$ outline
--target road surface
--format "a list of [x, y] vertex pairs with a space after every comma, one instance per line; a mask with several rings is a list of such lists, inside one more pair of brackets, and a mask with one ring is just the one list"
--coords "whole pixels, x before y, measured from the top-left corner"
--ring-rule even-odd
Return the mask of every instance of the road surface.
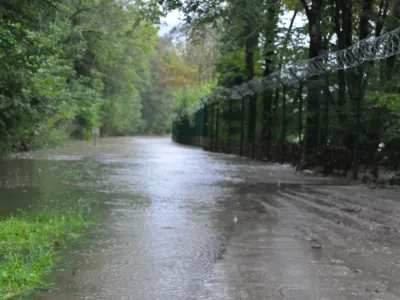
[[[64, 182], [61, 190], [98, 198], [102, 225], [90, 232], [87, 243], [70, 247], [66, 253], [68, 260], [64, 271], [52, 274], [56, 282], [56, 289], [49, 293], [38, 293], [35, 298], [43, 300], [122, 300], [255, 299], [305, 299], [400, 299], [400, 193], [389, 189], [374, 189], [361, 185], [349, 185], [344, 182], [306, 173], [297, 173], [288, 166], [270, 165], [232, 156], [205, 152], [200, 149], [176, 145], [167, 138], [114, 138], [103, 140], [95, 147], [88, 143], [74, 142], [63, 148], [44, 153], [28, 154], [24, 161], [35, 161], [35, 168], [55, 179], [62, 170], [64, 177], [83, 169], [78, 180], [71, 178]], [[56, 192], [49, 189], [37, 201]]]

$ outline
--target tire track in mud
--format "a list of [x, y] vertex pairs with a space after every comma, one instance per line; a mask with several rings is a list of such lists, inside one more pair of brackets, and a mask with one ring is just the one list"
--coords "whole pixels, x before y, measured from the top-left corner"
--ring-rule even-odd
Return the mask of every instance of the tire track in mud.
[[360, 206], [349, 208], [349, 206], [344, 200], [340, 202], [344, 205], [339, 205], [340, 200], [324, 200], [323, 197], [319, 197], [310, 191], [310, 193], [299, 192], [298, 190], [286, 190], [279, 193], [282, 196], [296, 202], [301, 202], [307, 206], [307, 209], [313, 212], [329, 219], [334, 220], [339, 224], [343, 224], [348, 227], [356, 229], [363, 233], [368, 232], [371, 236], [371, 238], [385, 242], [396, 241], [399, 237], [398, 230], [388, 224], [394, 224], [394, 226], [399, 226], [399, 220], [393, 217], [387, 216], [377, 212], [376, 213]]
[[[397, 200], [384, 199], [381, 193], [377, 192], [372, 197], [371, 193], [365, 194], [366, 192], [357, 194], [353, 186], [353, 190], [348, 191], [348, 188], [344, 189], [342, 193], [334, 192], [326, 188], [315, 188], [314, 194], [324, 198], [329, 197], [332, 202], [338, 202], [344, 205], [343, 207], [349, 206], [348, 203], [350, 203], [357, 209], [358, 215], [361, 218], [369, 219], [377, 223], [381, 224], [384, 229], [393, 231], [399, 234], [400, 230], [400, 210], [399, 206], [400, 202], [396, 201]], [[346, 190], [348, 192], [353, 192], [349, 195], [345, 194]], [[311, 190], [307, 191], [311, 193]]]
[[[340, 207], [329, 203], [317, 204], [315, 197], [308, 196], [295, 190], [286, 190], [279, 193], [278, 198], [287, 205], [298, 218], [295, 226], [298, 230], [303, 231], [310, 241], [317, 241], [324, 245], [321, 249], [324, 253], [324, 257], [329, 257], [324, 261], [328, 262], [327, 266], [319, 271], [328, 274], [333, 270], [332, 266], [338, 262], [350, 271], [355, 285], [362, 285], [357, 293], [372, 296], [375, 290], [379, 291], [379, 299], [400, 299], [400, 282], [398, 278], [400, 278], [400, 252], [396, 242], [386, 245], [382, 244], [382, 239], [375, 239], [380, 234], [379, 227], [368, 228], [368, 221], [358, 219], [356, 215], [340, 212]], [[338, 224], [338, 220], [349, 220], [346, 225]]]
[[[355, 191], [350, 195], [347, 198], [339, 193], [332, 193], [325, 192], [321, 194], [318, 188], [317, 188], [315, 193], [309, 189], [310, 197], [313, 200], [320, 201], [325, 198], [325, 203], [329, 202], [334, 203], [337, 208], [339, 208], [340, 212], [344, 211], [343, 215], [345, 216], [347, 211], [350, 215], [354, 215], [355, 219], [359, 219], [365, 224], [369, 223], [373, 224], [374, 230], [368, 230], [372, 236], [371, 237], [372, 240], [387, 244], [387, 243], [400, 245], [399, 239], [400, 235], [400, 215], [396, 215], [397, 206], [396, 201], [392, 201], [392, 206], [388, 209], [381, 209], [385, 206], [377, 203], [381, 198], [379, 197], [372, 199], [374, 206], [368, 205], [364, 205], [368, 196], [360, 192], [356, 195]], [[351, 207], [347, 203], [355, 203]], [[384, 202], [388, 202], [391, 200], [387, 200]]]
[[303, 189], [305, 192], [312, 193], [321, 197], [325, 197], [332, 201], [338, 201], [343, 204], [349, 206], [353, 205], [358, 208], [369, 209], [381, 213], [385, 215], [388, 214], [398, 219], [400, 216], [400, 208], [399, 206], [400, 202], [393, 199], [387, 198], [383, 195], [382, 190], [380, 191], [375, 190], [375, 194], [376, 195], [372, 195], [374, 190], [366, 190], [356, 186], [351, 187], [340, 187], [339, 191], [335, 191], [330, 187], [316, 187], [312, 189], [305, 187]]
[[[261, 283], [246, 281], [246, 277], [254, 276], [254, 267], [247, 273], [242, 270], [234, 277], [239, 276], [244, 279], [248, 286], [240, 284], [239, 289], [246, 297], [231, 296], [238, 290], [233, 290], [230, 295], [223, 299], [320, 299], [329, 295], [328, 299], [361, 299], [379, 297], [379, 299], [399, 299], [398, 282], [400, 268], [392, 262], [397, 259], [399, 253], [392, 251], [383, 244], [381, 240], [373, 240], [380, 228], [377, 223], [372, 229], [369, 220], [360, 220], [357, 213], [351, 210], [347, 211], [343, 208], [356, 208], [343, 201], [330, 203], [324, 197], [323, 202], [319, 202], [317, 196], [312, 193], [308, 195], [304, 191], [313, 191], [313, 187], [309, 186], [307, 190], [302, 187], [295, 186], [275, 189], [273, 193], [257, 192], [253, 187], [247, 188], [245, 200], [259, 215], [257, 219], [258, 225], [271, 226], [271, 220], [276, 228], [265, 232], [266, 236], [262, 238], [258, 235], [248, 226], [237, 230], [236, 235], [241, 233], [250, 237], [237, 245], [234, 236], [232, 244], [233, 249], [227, 249], [231, 256], [230, 263], [239, 265], [248, 259], [241, 259], [242, 253], [246, 253], [250, 244], [254, 247], [253, 255], [260, 255], [264, 251], [276, 250], [276, 245], [271, 244], [271, 239], [280, 244], [296, 239], [296, 244], [292, 244], [293, 249], [308, 247], [308, 253], [304, 254], [304, 259], [308, 260], [309, 268], [313, 270], [314, 275], [322, 281], [321, 287], [313, 288], [312, 285], [280, 284], [263, 288]], [[279, 264], [269, 262], [266, 268], [275, 274]], [[285, 276], [275, 275], [282, 278], [301, 276], [295, 272], [291, 274], [290, 268]], [[271, 279], [267, 274], [260, 272], [256, 277]], [[290, 237], [282, 237], [282, 228], [290, 233]], [[321, 244], [321, 248], [317, 247], [313, 250], [315, 244]], [[281, 249], [283, 254], [288, 250]], [[255, 208], [260, 205], [262, 210]], [[260, 296], [267, 293], [267, 297]]]
[[[214, 266], [213, 275], [206, 283], [206, 295], [198, 299], [282, 299], [282, 292], [286, 295], [286, 299], [312, 299], [312, 295], [317, 288], [309, 276], [303, 276], [302, 282], [298, 284], [290, 283], [296, 281], [300, 274], [309, 272], [302, 259], [302, 248], [297, 237], [293, 235], [293, 231], [286, 221], [288, 206], [271, 194], [256, 195], [258, 194], [246, 194], [242, 201], [247, 204], [247, 212], [251, 211], [253, 213], [240, 215], [239, 219], [245, 226], [238, 225], [232, 234], [225, 258]], [[291, 258], [295, 260], [286, 261]]]

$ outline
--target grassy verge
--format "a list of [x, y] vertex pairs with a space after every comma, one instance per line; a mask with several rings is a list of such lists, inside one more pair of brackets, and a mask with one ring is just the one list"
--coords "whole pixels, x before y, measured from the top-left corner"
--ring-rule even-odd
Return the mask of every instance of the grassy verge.
[[90, 225], [94, 224], [89, 202], [80, 199], [74, 202], [69, 209], [62, 209], [52, 210], [46, 209], [32, 215], [20, 212], [15, 216], [5, 218], [0, 221], [0, 299], [6, 299], [20, 295], [26, 294], [38, 288], [45, 288], [49, 286], [45, 281], [45, 275], [50, 272], [59, 258], [57, 254], [57, 249], [64, 246], [68, 240], [79, 238], [84, 233], [84, 229]]

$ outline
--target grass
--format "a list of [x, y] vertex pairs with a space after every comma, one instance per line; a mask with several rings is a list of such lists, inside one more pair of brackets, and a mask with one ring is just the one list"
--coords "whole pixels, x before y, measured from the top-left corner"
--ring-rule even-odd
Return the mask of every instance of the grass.
[[94, 219], [92, 215], [89, 202], [79, 199], [73, 203], [69, 209], [54, 210], [46, 209], [32, 215], [29, 215], [21, 211], [15, 216], [8, 217], [0, 220], [0, 299], [7, 299], [29, 293], [36, 289], [49, 287], [49, 283], [45, 279], [47, 274], [50, 273], [60, 257], [57, 253], [58, 249], [64, 247], [69, 240], [81, 237], [87, 227], [94, 224]]

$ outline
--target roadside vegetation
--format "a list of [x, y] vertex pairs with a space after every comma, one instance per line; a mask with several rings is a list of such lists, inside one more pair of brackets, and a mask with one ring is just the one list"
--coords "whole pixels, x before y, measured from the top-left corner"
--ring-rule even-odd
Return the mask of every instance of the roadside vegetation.
[[161, 135], [171, 131], [174, 92], [179, 89], [199, 85], [212, 79], [211, 72], [215, 51], [202, 55], [202, 47], [177, 40], [172, 35], [159, 36], [158, 29], [163, 12], [156, 0], [145, 1], [137, 0], [124, 1], [114, 0], [17, 0], [0, 2], [0, 152], [22, 151], [55, 146], [70, 138], [90, 139], [92, 127], [100, 127], [102, 136], [118, 136], [144, 134]]
[[[174, 131], [175, 140], [185, 143], [197, 143], [199, 137], [203, 137], [204, 147], [210, 150], [239, 154], [276, 162], [290, 162], [300, 169], [319, 167], [326, 174], [346, 174], [351, 171], [354, 177], [366, 170], [375, 181], [378, 177], [379, 170], [387, 170], [395, 177], [392, 181], [398, 182], [399, 178], [393, 174], [400, 171], [400, 57], [398, 51], [400, 20], [400, 0], [327, 0], [227, 0], [194, 1], [162, 0], [167, 9], [178, 9], [182, 13], [187, 31], [187, 44], [207, 46], [205, 53], [215, 53], [212, 73], [215, 87], [231, 89], [256, 78], [275, 78], [279, 74], [283, 74], [276, 84], [265, 84], [263, 92], [253, 93], [252, 87], [237, 92], [236, 97], [214, 94], [202, 99], [203, 103], [187, 100], [175, 108], [190, 113], [182, 114], [177, 110]], [[347, 58], [337, 56], [340, 67], [333, 67], [320, 57], [329, 52], [333, 58], [341, 51], [367, 38], [375, 40], [375, 44], [369, 48], [354, 48]], [[320, 56], [317, 69], [326, 70], [323, 74], [303, 78], [301, 63]], [[365, 63], [372, 54], [377, 60]], [[352, 67], [358, 62], [365, 62], [356, 68]], [[393, 42], [384, 35], [391, 33]], [[245, 99], [243, 106], [239, 99], [242, 95]], [[310, 62], [310, 69], [312, 75], [314, 67]], [[376, 53], [386, 53], [382, 57]], [[208, 43], [211, 38], [216, 42]], [[285, 80], [292, 77], [292, 82]]]
[[46, 288], [50, 287], [51, 282], [46, 281], [46, 275], [51, 272], [59, 260], [61, 256], [57, 254], [58, 250], [65, 247], [71, 242], [83, 237], [86, 228], [95, 224], [95, 219], [92, 212], [92, 207], [91, 203], [83, 199], [79, 199], [73, 203], [71, 207], [67, 209], [47, 209], [31, 214], [20, 211], [14, 216], [10, 216], [0, 219], [0, 299], [7, 299], [28, 294], [39, 288]]

